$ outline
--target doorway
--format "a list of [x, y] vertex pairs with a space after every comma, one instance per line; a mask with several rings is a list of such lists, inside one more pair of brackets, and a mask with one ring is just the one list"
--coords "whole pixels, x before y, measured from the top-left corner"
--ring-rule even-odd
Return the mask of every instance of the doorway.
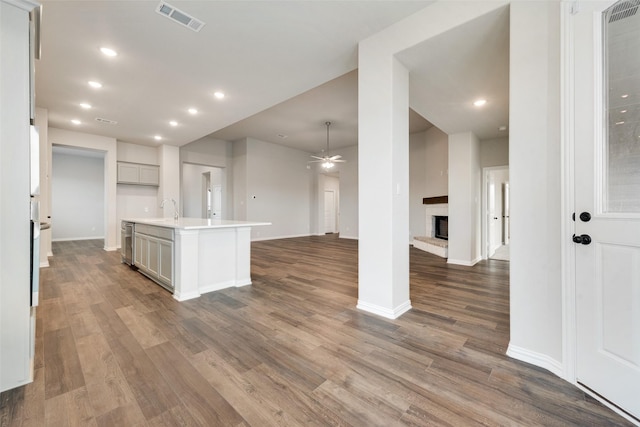
[[225, 174], [224, 168], [190, 163], [183, 163], [182, 168], [182, 176], [183, 212], [185, 217], [217, 219], [222, 219], [224, 216], [224, 211], [225, 207], [223, 201]]
[[105, 180], [105, 152], [97, 150], [55, 145], [52, 148], [51, 195], [51, 217], [52, 241], [59, 241], [105, 239], [106, 225]]
[[339, 191], [340, 183], [339, 176], [336, 172], [335, 174], [327, 174], [323, 176], [322, 206], [321, 226], [322, 234], [339, 233], [340, 224], [339, 223]]
[[510, 197], [509, 176], [509, 170], [508, 166], [499, 166], [497, 167], [487, 167], [483, 168], [483, 213], [482, 232], [483, 238], [482, 253], [483, 259], [495, 259], [509, 261], [510, 257], [509, 251], [510, 231], [510, 216], [509, 201]]

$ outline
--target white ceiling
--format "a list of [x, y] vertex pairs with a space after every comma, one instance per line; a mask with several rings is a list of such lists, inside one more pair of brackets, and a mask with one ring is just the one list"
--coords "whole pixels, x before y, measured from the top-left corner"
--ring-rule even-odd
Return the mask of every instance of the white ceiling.
[[[357, 42], [428, 5], [429, 1], [182, 1], [170, 1], [172, 5], [206, 23], [198, 34], [154, 12], [159, 1], [69, 1], [43, 0], [42, 57], [36, 64], [36, 105], [49, 110], [49, 126], [117, 138], [122, 141], [155, 146], [154, 134], [162, 135], [162, 143], [180, 146], [208, 135], [231, 141], [248, 136], [317, 153], [327, 143], [325, 121], [331, 121], [330, 140], [332, 149], [357, 144]], [[411, 107], [446, 132], [460, 131], [453, 123], [466, 123], [482, 139], [498, 137], [497, 126], [508, 123], [508, 9], [497, 12], [437, 38], [398, 55], [411, 71]], [[468, 114], [479, 113], [468, 106], [476, 95], [488, 97], [487, 107], [475, 122]], [[411, 122], [413, 130], [426, 129], [431, 125], [412, 111]], [[104, 57], [98, 50], [104, 45], [119, 51], [116, 58]], [[86, 84], [90, 80], [100, 80], [104, 86], [97, 91]], [[228, 95], [220, 101], [212, 95], [218, 89]], [[115, 125], [96, 122], [96, 117], [117, 121]], [[88, 101], [94, 108], [81, 110], [79, 103]], [[187, 114], [188, 107], [197, 107], [198, 115]], [[180, 122], [177, 127], [168, 126], [171, 119]], [[83, 121], [79, 126], [70, 123], [73, 118]]]

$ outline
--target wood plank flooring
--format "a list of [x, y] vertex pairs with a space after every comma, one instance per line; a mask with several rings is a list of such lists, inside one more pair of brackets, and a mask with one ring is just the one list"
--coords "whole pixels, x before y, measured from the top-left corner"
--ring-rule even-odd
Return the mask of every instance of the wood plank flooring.
[[176, 302], [169, 293], [120, 262], [119, 253], [102, 251], [102, 241], [55, 242], [51, 267], [42, 270], [41, 297], [37, 323], [35, 382], [0, 395], [0, 426], [424, 426], [622, 426], [630, 424], [571, 385], [544, 370], [505, 357], [509, 333], [508, 262], [490, 260], [473, 267], [452, 266], [435, 256], [411, 248], [411, 311], [396, 320], [388, 320], [357, 310], [357, 242], [329, 235], [252, 243], [252, 285], [210, 293], [192, 301]]

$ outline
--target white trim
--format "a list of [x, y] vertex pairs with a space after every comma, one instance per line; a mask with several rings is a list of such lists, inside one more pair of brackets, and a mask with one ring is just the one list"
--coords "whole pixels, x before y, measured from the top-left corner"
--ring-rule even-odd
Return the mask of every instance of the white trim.
[[183, 293], [175, 292], [174, 290], [173, 298], [179, 301], [185, 301], [190, 299], [194, 299], [200, 297], [201, 294], [197, 291], [187, 292]]
[[62, 238], [52, 239], [52, 242], [76, 241], [93, 240], [103, 240], [106, 238], [103, 236], [96, 236], [92, 237], [78, 237]]
[[[488, 196], [487, 191], [488, 177], [490, 172], [504, 170], [509, 171], [509, 165], [501, 165], [503, 166], [482, 167], [482, 180], [481, 197], [482, 201], [481, 206], [481, 219], [482, 217], [481, 226], [481, 259], [488, 259], [489, 257], [487, 250], [489, 243], [488, 228], [489, 230], [488, 222], [490, 221], [489, 217], [487, 201]], [[505, 220], [503, 217], [503, 224]]]
[[545, 354], [540, 353], [516, 346], [510, 343], [506, 352], [507, 356], [546, 369], [561, 378], [562, 378], [563, 367], [562, 363]]
[[354, 240], [358, 240], [358, 236], [353, 236], [343, 235], [341, 232], [339, 235], [339, 238], [349, 239]]
[[399, 317], [403, 314], [408, 311], [412, 308], [410, 300], [408, 300], [393, 309], [383, 307], [358, 300], [356, 308], [374, 314], [390, 319], [395, 319]]
[[577, 334], [575, 264], [575, 244], [568, 238], [575, 232], [575, 223], [572, 219], [572, 215], [575, 211], [575, 197], [574, 193], [575, 183], [574, 161], [575, 157], [575, 139], [574, 130], [575, 126], [574, 89], [575, 64], [573, 58], [574, 47], [573, 28], [573, 3], [564, 3], [561, 18], [561, 107], [561, 212], [561, 234], [566, 237], [561, 244], [561, 262], [562, 274], [561, 278], [562, 300], [562, 378], [575, 384], [576, 380], [576, 344]]
[[458, 260], [449, 258], [447, 261], [448, 264], [460, 265], [465, 266], [469, 266], [469, 267], [473, 266], [482, 260], [482, 259], [481, 255], [475, 259], [471, 261], [462, 260]]
[[296, 235], [276, 236], [260, 237], [252, 238], [251, 241], [265, 241], [272, 240], [285, 239], [303, 237], [315, 236], [315, 234], [298, 234]]
[[103, 247], [103, 250], [106, 251], [117, 251], [119, 250], [118, 247], [110, 247], [107, 246]]
[[41, 5], [40, 4], [40, 3], [36, 1], [28, 0], [2, 0], [3, 3], [15, 6], [28, 12]]
[[49, 260], [44, 260], [46, 261], [41, 261], [40, 264], [40, 268], [45, 268], [50, 267], [50, 265], [48, 261]]

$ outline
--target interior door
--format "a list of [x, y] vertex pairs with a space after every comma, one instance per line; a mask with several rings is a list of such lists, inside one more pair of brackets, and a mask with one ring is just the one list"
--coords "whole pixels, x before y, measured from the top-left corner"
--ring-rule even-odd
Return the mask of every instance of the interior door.
[[202, 207], [202, 217], [208, 219], [212, 217], [212, 200], [211, 177], [211, 172], [203, 172], [202, 175], [202, 201], [201, 205]]
[[496, 182], [493, 174], [489, 173], [489, 179], [487, 193], [488, 198], [487, 203], [488, 213], [488, 257], [490, 258], [495, 253], [496, 249], [500, 246], [500, 242], [496, 238], [496, 232], [499, 228], [498, 227], [497, 202], [496, 197]]
[[508, 245], [510, 242], [510, 187], [508, 181], [502, 184], [503, 203], [502, 208], [503, 225], [502, 236], [502, 240], [504, 245]]
[[325, 212], [324, 214], [325, 218], [325, 233], [334, 233], [336, 230], [336, 215], [335, 196], [335, 192], [332, 190], [325, 190], [324, 206]]
[[576, 371], [577, 381], [640, 420], [640, 16], [637, 3], [628, 2], [586, 1], [578, 3], [570, 20], [573, 46], [573, 85], [575, 196], [575, 234], [576, 324]]
[[211, 218], [216, 219], [220, 219], [222, 211], [222, 190], [221, 185], [214, 185], [212, 188], [212, 203]]

